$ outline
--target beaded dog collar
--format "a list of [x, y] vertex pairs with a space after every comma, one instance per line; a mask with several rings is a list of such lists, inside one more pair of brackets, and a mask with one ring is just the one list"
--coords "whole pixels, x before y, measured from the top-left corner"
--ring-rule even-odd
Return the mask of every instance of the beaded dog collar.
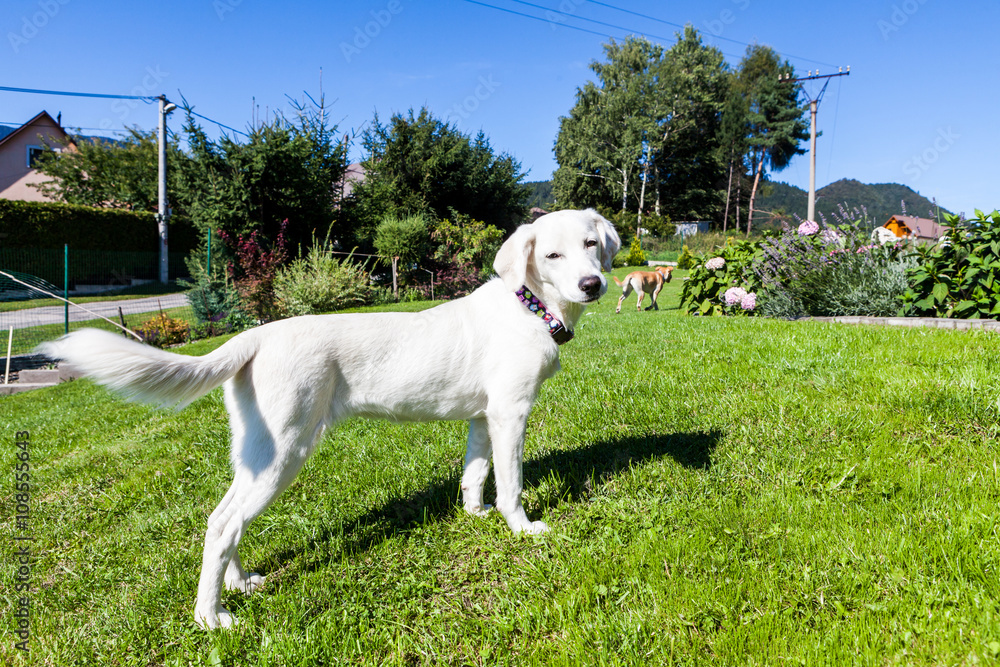
[[563, 323], [546, 310], [544, 305], [525, 285], [515, 292], [521, 302], [532, 312], [541, 317], [548, 327], [550, 333], [557, 344], [561, 345], [573, 339], [574, 333], [566, 328]]

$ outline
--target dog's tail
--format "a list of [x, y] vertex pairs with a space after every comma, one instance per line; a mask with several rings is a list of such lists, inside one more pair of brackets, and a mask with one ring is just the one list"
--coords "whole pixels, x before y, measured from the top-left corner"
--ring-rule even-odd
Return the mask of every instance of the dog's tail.
[[623, 286], [625, 283], [615, 276], [612, 276], [616, 284], [620, 286]]
[[254, 357], [257, 351], [257, 336], [243, 334], [234, 338], [207, 355], [196, 357], [170, 353], [130, 340], [109, 332], [93, 329], [81, 329], [59, 339], [38, 346], [37, 351], [51, 358], [66, 361], [85, 376], [122, 394], [128, 398], [160, 406], [181, 408], [207, 393], [233, 376]]

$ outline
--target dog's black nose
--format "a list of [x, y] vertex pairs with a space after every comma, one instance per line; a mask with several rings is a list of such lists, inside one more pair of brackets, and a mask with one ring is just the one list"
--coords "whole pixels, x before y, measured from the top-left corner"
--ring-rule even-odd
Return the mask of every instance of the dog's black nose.
[[581, 279], [578, 285], [580, 290], [586, 294], [592, 296], [598, 294], [601, 288], [601, 278], [598, 276], [590, 276]]

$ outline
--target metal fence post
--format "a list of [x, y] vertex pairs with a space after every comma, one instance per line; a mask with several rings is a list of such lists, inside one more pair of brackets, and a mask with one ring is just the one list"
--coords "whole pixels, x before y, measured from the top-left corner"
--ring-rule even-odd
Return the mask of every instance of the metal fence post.
[[69, 334], [69, 314], [68, 291], [69, 278], [68, 263], [68, 244], [64, 244], [64, 327], [64, 333]]

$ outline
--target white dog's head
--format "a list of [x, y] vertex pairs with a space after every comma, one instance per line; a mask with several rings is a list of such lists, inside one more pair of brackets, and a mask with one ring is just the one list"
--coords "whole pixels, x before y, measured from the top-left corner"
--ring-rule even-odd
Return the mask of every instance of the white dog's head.
[[494, 268], [508, 289], [513, 291], [530, 282], [544, 293], [556, 293], [563, 302], [583, 304], [595, 301], [606, 293], [607, 283], [601, 271], [611, 271], [611, 261], [621, 247], [621, 241], [613, 226], [593, 209], [559, 211], [542, 216], [534, 222], [520, 226], [502, 246], [495, 259]]

